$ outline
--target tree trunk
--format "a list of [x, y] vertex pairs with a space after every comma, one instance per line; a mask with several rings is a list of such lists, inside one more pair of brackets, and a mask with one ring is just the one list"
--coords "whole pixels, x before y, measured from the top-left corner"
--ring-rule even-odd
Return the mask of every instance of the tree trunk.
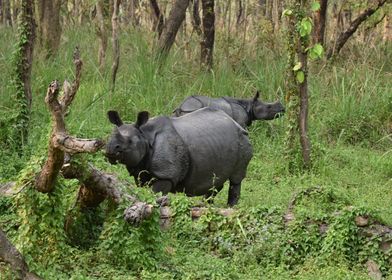
[[214, 4], [214, 0], [202, 0], [203, 22], [203, 34], [201, 44], [201, 66], [210, 72], [213, 66], [213, 54], [215, 34], [215, 21]]
[[15, 121], [16, 123], [16, 135], [15, 137], [16, 145], [22, 146], [26, 143], [28, 135], [28, 127], [30, 116], [32, 100], [31, 77], [31, 73], [33, 58], [33, 53], [35, 37], [35, 26], [33, 10], [34, 4], [34, 0], [27, 0], [22, 2], [22, 11], [18, 29], [19, 33], [19, 40], [16, 54], [15, 55], [15, 69], [14, 78], [17, 106], [19, 106], [18, 110], [18, 114]]
[[272, 18], [273, 26], [275, 34], [279, 31], [280, 27], [280, 18], [282, 13], [281, 10], [281, 4], [280, 6], [281, 1], [275, 0], [273, 0], [272, 7]]
[[99, 148], [101, 143], [98, 141], [86, 141], [82, 139], [77, 139], [68, 135], [66, 129], [64, 119], [68, 108], [75, 96], [80, 84], [82, 62], [80, 58], [79, 50], [76, 48], [73, 55], [75, 67], [76, 68], [75, 79], [71, 85], [64, 81], [63, 90], [63, 94], [61, 99], [58, 98], [60, 89], [59, 81], [54, 81], [49, 85], [45, 99], [45, 101], [52, 115], [52, 130], [49, 142], [47, 159], [36, 179], [35, 186], [38, 191], [45, 193], [49, 193], [53, 191], [57, 177], [64, 162], [64, 158], [65, 152], [72, 152], [74, 153], [82, 151], [95, 151]]
[[309, 169], [311, 164], [310, 154], [311, 152], [311, 146], [308, 134], [308, 83], [307, 79], [308, 73], [308, 68], [307, 61], [308, 59], [306, 50], [309, 46], [308, 42], [302, 45], [299, 44], [297, 50], [298, 61], [302, 64], [302, 70], [304, 73], [304, 81], [299, 84], [299, 90], [300, 106], [299, 119], [300, 141], [302, 149], [302, 156], [305, 169]]
[[0, 24], [3, 24], [4, 20], [4, 5], [3, 1], [5, 0], [0, 0]]
[[160, 10], [159, 6], [156, 0], [150, 0], [150, 3], [154, 18], [153, 30], [157, 32], [158, 34], [158, 38], [160, 38], [161, 37], [164, 26], [164, 16]]
[[388, 16], [387, 14], [384, 20], [383, 33], [383, 41], [386, 42], [391, 42], [392, 40], [392, 24], [391, 15], [389, 14]]
[[266, 0], [259, 0], [258, 3], [258, 10], [259, 14], [263, 15], [265, 18], [266, 12]]
[[241, 24], [243, 16], [243, 5], [242, 0], [237, 0], [237, 7], [238, 5], [237, 12], [237, 19], [236, 21], [237, 27]]
[[388, 1], [386, 0], [378, 0], [378, 3], [376, 7], [367, 8], [365, 11], [358, 15], [358, 16], [355, 20], [351, 22], [350, 26], [344, 31], [340, 33], [337, 39], [335, 44], [332, 45], [329, 49], [327, 53], [327, 59], [333, 58], [332, 57], [336, 54], [338, 54], [348, 40], [356, 31], [361, 24], [372, 15]]
[[119, 65], [120, 57], [120, 52], [119, 37], [118, 39], [119, 34], [119, 30], [118, 19], [120, 0], [114, 0], [113, 4], [112, 25], [112, 38], [113, 58], [111, 80], [111, 91], [114, 92], [115, 87], [116, 77]]
[[[301, 36], [297, 27], [306, 15], [305, 12], [306, 7], [301, 0], [294, 0], [290, 2], [293, 13], [288, 17], [288, 59], [286, 91], [287, 113], [288, 124], [287, 127], [287, 137], [285, 142], [286, 146], [286, 155], [290, 172], [296, 170], [295, 166], [307, 169], [311, 167], [310, 157], [311, 149], [310, 141], [308, 137], [308, 92], [307, 77], [308, 73], [307, 58], [307, 50], [309, 46], [310, 35]], [[301, 147], [302, 161], [302, 166], [296, 159], [300, 148], [298, 144], [298, 134]]]
[[127, 11], [128, 11], [128, 15], [130, 19], [130, 23], [134, 26], [140, 26], [140, 17], [138, 13], [139, 8], [140, 10], [140, 5], [139, 0], [129, 0]]
[[102, 74], [104, 68], [105, 62], [106, 53], [108, 42], [108, 26], [109, 8], [106, 4], [104, 0], [99, 0], [96, 5], [96, 31], [98, 38], [99, 43], [98, 56], [99, 69]]
[[51, 57], [57, 53], [59, 47], [61, 34], [60, 15], [60, 11], [62, 0], [39, 0], [38, 8], [39, 14], [39, 41], [41, 46], [45, 49], [47, 53], [47, 57]]
[[265, 16], [267, 19], [271, 21], [272, 24], [273, 22], [273, 16], [272, 18], [273, 12], [273, 0], [265, 0], [266, 11]]
[[192, 15], [191, 20], [194, 31], [200, 36], [202, 35], [201, 25], [201, 21], [199, 11], [199, 0], [193, 0], [192, 11]]
[[12, 26], [16, 26], [17, 25], [19, 10], [19, 2], [14, 0], [15, 1], [10, 1], [11, 18], [12, 22]]
[[173, 5], [168, 18], [163, 29], [161, 37], [159, 38], [158, 45], [157, 55], [160, 60], [166, 58], [175, 40], [178, 31], [185, 17], [186, 10], [189, 4], [189, 0], [176, 0]]
[[2, 22], [0, 22], [4, 24], [5, 25], [12, 26], [11, 8], [10, 4], [10, 0], [2, 0]]
[[320, 0], [320, 10], [316, 11], [313, 18], [314, 20], [313, 43], [318, 43], [324, 46], [325, 36], [325, 32], [327, 16], [328, 0]]

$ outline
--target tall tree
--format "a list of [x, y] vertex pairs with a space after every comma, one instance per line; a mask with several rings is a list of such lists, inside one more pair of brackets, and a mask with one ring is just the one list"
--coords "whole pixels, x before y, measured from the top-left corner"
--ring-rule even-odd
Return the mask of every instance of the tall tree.
[[[307, 82], [308, 78], [308, 53], [321, 55], [323, 49], [320, 45], [310, 48], [311, 22], [307, 12], [309, 9], [309, 1], [297, 0], [290, 0], [290, 8], [284, 13], [289, 17], [288, 25], [288, 46], [289, 62], [287, 70], [288, 77], [286, 87], [286, 100], [288, 104], [287, 108], [288, 126], [287, 131], [286, 148], [289, 166], [289, 170], [293, 170], [296, 165], [307, 169], [311, 167], [311, 145], [308, 133], [308, 86]], [[295, 159], [300, 152], [303, 164], [298, 164]], [[301, 149], [299, 153], [298, 137]]]
[[40, 46], [44, 48], [47, 53], [47, 57], [54, 56], [57, 52], [59, 47], [61, 34], [62, 31], [60, 23], [60, 12], [62, 0], [38, 0], [38, 10], [39, 16], [38, 27], [39, 31], [38, 33]]
[[1, 0], [1, 14], [0, 19], [1, 17], [1, 22], [2, 24], [12, 26], [12, 22], [11, 9], [10, 0]]
[[114, 0], [113, 3], [112, 25], [112, 37], [113, 59], [112, 67], [111, 82], [111, 91], [113, 92], [115, 88], [115, 84], [118, 68], [119, 67], [120, 55], [119, 34], [119, 30], [118, 17], [120, 4], [121, 0]]
[[126, 8], [128, 15], [129, 20], [132, 25], [135, 26], [139, 26], [140, 24], [140, 17], [138, 13], [138, 11], [140, 8], [140, 1], [138, 0], [129, 0], [128, 3], [128, 7]]
[[202, 0], [203, 22], [203, 28], [201, 44], [201, 66], [207, 70], [211, 70], [213, 66], [213, 54], [215, 34], [215, 21], [214, 4], [214, 0]]
[[109, 6], [107, 2], [103, 0], [98, 0], [96, 4], [96, 31], [99, 41], [98, 58], [99, 68], [100, 72], [102, 72], [104, 67], [107, 47], [108, 43], [109, 18]]
[[163, 30], [164, 24], [164, 17], [162, 13], [156, 0], [150, 0], [150, 5], [153, 13], [154, 19], [154, 21], [153, 30], [157, 32], [158, 33], [158, 37], [159, 39], [161, 35]]
[[322, 45], [324, 45], [325, 36], [325, 32], [327, 16], [328, 0], [320, 0], [320, 8], [316, 11], [315, 12], [313, 18], [314, 22], [313, 41], [314, 43], [318, 43]]
[[18, 114], [15, 123], [15, 130], [16, 134], [14, 138], [17, 146], [21, 146], [26, 143], [26, 141], [28, 134], [28, 126], [30, 115], [32, 101], [31, 78], [31, 73], [33, 58], [33, 53], [35, 37], [35, 26], [33, 10], [34, 4], [34, 0], [26, 0], [22, 2], [22, 7], [18, 29], [19, 38], [16, 47], [14, 55], [14, 66], [15, 66], [13, 82], [14, 82], [16, 97], [16, 103], [19, 108], [17, 110]]
[[168, 18], [165, 24], [161, 35], [159, 39], [158, 44], [157, 54], [159, 59], [165, 59], [169, 52], [175, 40], [178, 31], [185, 17], [186, 10], [189, 4], [189, 0], [176, 0], [173, 5]]
[[191, 20], [194, 31], [200, 36], [202, 34], [201, 25], [201, 21], [199, 11], [199, 0], [193, 0], [192, 7], [192, 13]]

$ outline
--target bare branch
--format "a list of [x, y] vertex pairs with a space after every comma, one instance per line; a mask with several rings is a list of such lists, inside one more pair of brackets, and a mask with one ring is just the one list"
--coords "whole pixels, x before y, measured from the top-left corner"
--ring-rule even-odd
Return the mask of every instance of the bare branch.
[[367, 9], [363, 12], [353, 21], [352, 22], [348, 28], [339, 35], [337, 39], [335, 44], [329, 49], [326, 57], [328, 59], [332, 58], [335, 54], [338, 54], [348, 40], [356, 31], [361, 24], [372, 15], [388, 1], [389, 0], [379, 0], [377, 5], [376, 7], [372, 7]]

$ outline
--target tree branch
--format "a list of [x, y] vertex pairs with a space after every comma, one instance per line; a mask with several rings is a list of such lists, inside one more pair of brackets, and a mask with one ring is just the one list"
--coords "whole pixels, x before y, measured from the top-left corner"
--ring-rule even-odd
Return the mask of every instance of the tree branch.
[[338, 54], [348, 40], [356, 31], [361, 24], [368, 18], [372, 15], [389, 0], [379, 0], [377, 6], [373, 8], [373, 7], [367, 9], [358, 16], [350, 25], [346, 30], [341, 33], [340, 34], [337, 39], [335, 44], [328, 50], [326, 58], [328, 59], [332, 58], [335, 54]]

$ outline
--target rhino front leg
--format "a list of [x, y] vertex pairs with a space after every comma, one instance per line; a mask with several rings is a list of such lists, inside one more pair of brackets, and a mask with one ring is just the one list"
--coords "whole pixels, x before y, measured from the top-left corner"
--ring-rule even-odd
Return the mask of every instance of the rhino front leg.
[[237, 204], [240, 196], [241, 186], [241, 182], [239, 183], [235, 183], [231, 181], [230, 180], [230, 184], [228, 198], [228, 203], [229, 207], [232, 207]]
[[152, 188], [155, 193], [162, 192], [163, 195], [165, 195], [169, 193], [172, 189], [173, 183], [169, 180], [157, 180], [153, 182]]

